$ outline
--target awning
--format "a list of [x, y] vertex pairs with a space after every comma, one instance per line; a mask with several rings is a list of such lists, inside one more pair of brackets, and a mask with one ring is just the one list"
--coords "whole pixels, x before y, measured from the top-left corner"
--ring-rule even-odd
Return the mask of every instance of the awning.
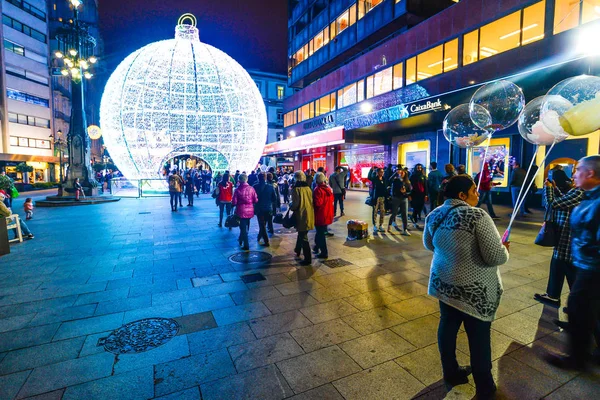
[[344, 132], [344, 127], [340, 126], [334, 128], [296, 137], [277, 142], [267, 144], [263, 151], [263, 156], [302, 150], [317, 147], [327, 146], [345, 143]]

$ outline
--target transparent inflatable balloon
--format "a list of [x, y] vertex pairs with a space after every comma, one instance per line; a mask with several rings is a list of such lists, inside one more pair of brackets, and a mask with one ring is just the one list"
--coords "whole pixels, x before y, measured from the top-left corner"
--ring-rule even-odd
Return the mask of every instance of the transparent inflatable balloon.
[[[501, 80], [484, 85], [475, 92], [472, 97], [469, 104], [471, 113], [471, 117], [476, 125], [482, 129], [497, 131], [508, 128], [516, 122], [525, 106], [525, 98], [520, 87], [509, 81]], [[480, 106], [487, 110], [491, 119], [490, 124], [485, 117], [481, 118], [481, 114], [475, 106]]]
[[[549, 90], [541, 106], [541, 111], [544, 115], [552, 110], [557, 113], [560, 126], [568, 135], [580, 136], [588, 134], [600, 129], [600, 77], [584, 75], [580, 75], [562, 81]], [[554, 95], [564, 99], [563, 106], [567, 102], [572, 105], [564, 111], [562, 105], [556, 106], [556, 101], [553, 100]]]
[[[560, 125], [558, 110], [563, 113], [573, 105], [563, 98], [558, 96], [540, 96], [529, 102], [524, 109], [519, 118], [518, 123], [518, 128], [523, 139], [530, 143], [537, 145], [550, 145], [554, 143], [558, 143], [566, 139], [568, 135]], [[544, 100], [548, 101], [552, 109], [541, 115], [541, 108]]]
[[[451, 110], [446, 116], [443, 123], [443, 132], [446, 139], [453, 145], [462, 148], [470, 148], [481, 144], [491, 137], [493, 131], [480, 128], [476, 126], [471, 118], [470, 104], [462, 104]], [[491, 125], [491, 118], [488, 112], [482, 106], [474, 105], [474, 111], [479, 121], [487, 121], [486, 126]]]

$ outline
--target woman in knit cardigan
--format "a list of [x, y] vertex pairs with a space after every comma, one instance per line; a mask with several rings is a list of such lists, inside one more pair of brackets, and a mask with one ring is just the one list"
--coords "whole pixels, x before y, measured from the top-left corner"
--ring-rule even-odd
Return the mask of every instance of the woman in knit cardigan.
[[508, 262], [508, 243], [503, 243], [495, 225], [490, 216], [482, 210], [475, 207], [479, 201], [475, 182], [468, 175], [460, 175], [452, 178], [447, 183], [444, 194], [447, 200], [427, 217], [423, 238], [424, 246], [434, 253], [432, 262], [428, 293], [439, 300], [441, 316], [438, 331], [438, 344], [441, 357], [444, 379], [451, 386], [468, 382], [468, 376], [471, 372], [471, 367], [459, 367], [455, 356], [457, 332], [463, 322], [468, 337], [472, 370], [477, 392], [478, 399], [490, 398], [496, 389], [491, 372], [491, 345], [490, 338], [491, 326], [503, 291], [498, 266]]

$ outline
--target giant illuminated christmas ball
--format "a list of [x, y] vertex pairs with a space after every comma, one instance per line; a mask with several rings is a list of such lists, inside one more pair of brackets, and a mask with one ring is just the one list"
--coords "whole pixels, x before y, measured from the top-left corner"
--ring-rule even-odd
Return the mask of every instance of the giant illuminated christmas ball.
[[[200, 42], [195, 18], [187, 13], [180, 19], [175, 31], [175, 39], [161, 41], [150, 44], [134, 52], [121, 62], [109, 79], [103, 94], [100, 109], [100, 120], [105, 144], [119, 170], [129, 179], [158, 178], [163, 166], [176, 156], [193, 155], [206, 161], [213, 170], [249, 171], [255, 167], [262, 153], [266, 141], [268, 125], [264, 102], [256, 85], [249, 75], [236, 61], [220, 50]], [[190, 19], [191, 24], [183, 24]]]

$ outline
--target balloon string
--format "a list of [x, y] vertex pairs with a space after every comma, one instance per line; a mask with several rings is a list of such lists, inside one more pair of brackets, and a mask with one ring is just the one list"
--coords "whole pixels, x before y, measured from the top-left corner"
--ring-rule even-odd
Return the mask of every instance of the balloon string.
[[[524, 196], [521, 199], [519, 194], [516, 206], [514, 207], [510, 222], [507, 228], [507, 232], [509, 232], [516, 217], [517, 213], [522, 204], [525, 200], [526, 196]], [[544, 157], [541, 164], [545, 165], [545, 163], [550, 153], [557, 142], [555, 140]], [[530, 181], [525, 192], [527, 194], [534, 182], [536, 176], [539, 171], [539, 168]], [[530, 168], [535, 160], [535, 156], [534, 155]], [[536, 145], [536, 155], [539, 145]], [[526, 176], [530, 175], [528, 171]], [[523, 186], [520, 188], [523, 189]]]
[[480, 187], [482, 178], [484, 171], [484, 166], [486, 162], [487, 155], [491, 140], [491, 136], [485, 149], [482, 165], [481, 163], [481, 169], [479, 174], [479, 178], [477, 188], [477, 192], [479, 192]]

